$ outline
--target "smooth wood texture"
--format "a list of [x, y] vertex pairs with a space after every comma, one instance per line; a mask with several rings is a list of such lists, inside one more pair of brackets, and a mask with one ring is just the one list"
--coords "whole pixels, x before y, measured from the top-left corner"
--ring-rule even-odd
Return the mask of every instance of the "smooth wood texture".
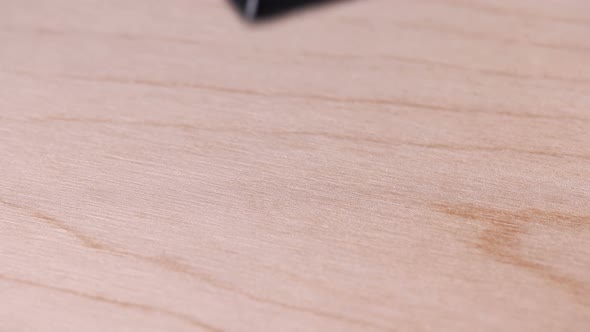
[[222, 1], [179, 0], [3, 0], [0, 11], [0, 331], [590, 331], [590, 0], [346, 1], [253, 26], [244, 22]]

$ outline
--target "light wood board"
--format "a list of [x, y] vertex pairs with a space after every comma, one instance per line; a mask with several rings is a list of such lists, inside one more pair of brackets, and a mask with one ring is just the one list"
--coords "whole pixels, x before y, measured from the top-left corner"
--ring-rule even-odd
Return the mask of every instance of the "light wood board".
[[247, 24], [222, 0], [5, 0], [0, 2], [0, 331], [590, 331], [590, 1], [487, 0], [345, 1], [255, 25]]

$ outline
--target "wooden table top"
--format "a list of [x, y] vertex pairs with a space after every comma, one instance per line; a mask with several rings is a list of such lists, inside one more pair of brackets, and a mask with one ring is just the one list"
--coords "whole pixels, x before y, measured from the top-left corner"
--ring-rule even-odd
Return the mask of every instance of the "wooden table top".
[[4, 0], [0, 6], [0, 331], [590, 331], [590, 0], [508, 0], [397, 0], [343, 1], [257, 24], [247, 24], [222, 0]]

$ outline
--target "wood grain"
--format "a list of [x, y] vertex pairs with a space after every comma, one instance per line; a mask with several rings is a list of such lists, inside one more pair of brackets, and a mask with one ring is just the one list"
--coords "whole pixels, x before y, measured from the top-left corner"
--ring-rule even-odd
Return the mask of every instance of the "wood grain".
[[254, 25], [243, 22], [223, 1], [157, 0], [4, 0], [0, 8], [0, 331], [590, 331], [590, 1], [395, 0], [345, 1]]

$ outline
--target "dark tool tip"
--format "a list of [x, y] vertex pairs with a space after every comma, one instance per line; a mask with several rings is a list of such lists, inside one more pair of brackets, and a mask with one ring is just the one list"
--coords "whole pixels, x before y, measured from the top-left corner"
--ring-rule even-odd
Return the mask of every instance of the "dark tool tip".
[[282, 14], [294, 9], [301, 8], [308, 5], [318, 4], [328, 2], [331, 0], [230, 0], [235, 5], [245, 18], [252, 20], [258, 20], [272, 17], [278, 14]]
[[245, 18], [253, 20], [257, 18], [260, 7], [261, 1], [259, 0], [233, 0], [232, 2], [234, 3], [243, 15]]

